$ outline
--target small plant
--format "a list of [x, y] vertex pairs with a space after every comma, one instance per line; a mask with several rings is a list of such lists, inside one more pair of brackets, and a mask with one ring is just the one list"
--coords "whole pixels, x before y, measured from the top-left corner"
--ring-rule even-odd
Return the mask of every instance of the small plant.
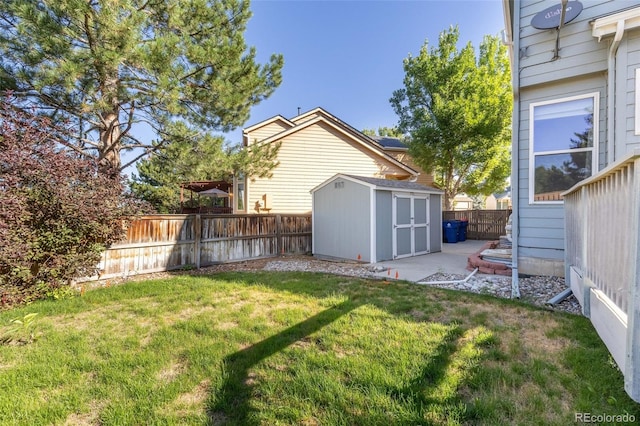
[[618, 365], [611, 354], [610, 355], [609, 353], [607, 362], [609, 366], [618, 372], [622, 372], [621, 371]]
[[71, 298], [76, 296], [78, 292], [75, 289], [68, 285], [59, 285], [55, 286], [44, 283], [40, 283], [37, 285], [38, 293], [45, 299], [54, 300], [58, 300]]
[[30, 313], [21, 318], [15, 318], [10, 321], [8, 330], [0, 338], [0, 344], [9, 344], [13, 343], [20, 344], [27, 344], [35, 341], [35, 333], [36, 323], [35, 319], [38, 313]]

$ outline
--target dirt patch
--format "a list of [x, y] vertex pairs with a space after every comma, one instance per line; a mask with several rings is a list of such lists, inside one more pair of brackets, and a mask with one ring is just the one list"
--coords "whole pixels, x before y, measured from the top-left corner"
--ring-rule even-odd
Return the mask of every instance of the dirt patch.
[[93, 401], [90, 405], [90, 410], [86, 413], [71, 413], [65, 421], [64, 426], [89, 426], [100, 425], [99, 415], [104, 405], [103, 403], [97, 401]]
[[168, 366], [159, 372], [156, 376], [156, 380], [166, 383], [173, 381], [177, 377], [184, 372], [185, 368], [184, 364], [178, 361], [174, 361]]
[[232, 329], [237, 327], [239, 323], [235, 322], [223, 322], [221, 323], [217, 323], [215, 326], [216, 329], [221, 330], [223, 331]]
[[416, 309], [412, 309], [408, 314], [416, 320], [420, 321], [426, 317], [426, 314], [421, 310]]
[[509, 343], [506, 338], [516, 339], [522, 347], [524, 353], [534, 353], [546, 360], [555, 361], [571, 345], [566, 339], [560, 338], [549, 338], [547, 335], [550, 331], [558, 327], [558, 323], [551, 313], [547, 312], [534, 312], [517, 309], [501, 309], [491, 321], [498, 319], [502, 324], [511, 324], [510, 329], [500, 333], [505, 344]]
[[208, 396], [210, 385], [210, 380], [207, 379], [202, 381], [194, 388], [189, 392], [181, 394], [175, 399], [174, 404], [178, 406], [187, 407], [195, 407], [204, 404]]
[[[188, 392], [179, 395], [167, 405], [159, 410], [161, 414], [176, 416], [179, 418], [183, 418], [196, 413], [200, 413], [204, 411], [206, 401], [208, 397], [211, 383], [209, 379], [205, 379]], [[222, 423], [213, 423], [217, 425]]]

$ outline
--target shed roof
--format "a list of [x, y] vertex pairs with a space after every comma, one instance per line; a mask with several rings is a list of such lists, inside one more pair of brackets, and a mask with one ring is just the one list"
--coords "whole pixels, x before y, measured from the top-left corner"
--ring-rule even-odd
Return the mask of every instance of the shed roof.
[[442, 194], [442, 190], [436, 188], [430, 187], [413, 182], [369, 177], [359, 176], [339, 173], [335, 175], [311, 190], [313, 192], [330, 182], [338, 178], [343, 178], [354, 181], [358, 181], [376, 189], [385, 189], [409, 192], [411, 191], [418, 192], [416, 191], [422, 192]]

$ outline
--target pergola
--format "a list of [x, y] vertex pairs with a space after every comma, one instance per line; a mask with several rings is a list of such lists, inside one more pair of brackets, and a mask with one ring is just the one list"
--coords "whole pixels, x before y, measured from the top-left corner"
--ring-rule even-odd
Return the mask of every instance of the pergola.
[[190, 190], [190, 199], [193, 200], [193, 195], [194, 193], [200, 196], [206, 196], [214, 198], [223, 198], [228, 201], [224, 202], [225, 206], [211, 208], [211, 213], [232, 213], [233, 184], [226, 181], [192, 181], [188, 182], [183, 182], [180, 186], [181, 190], [180, 195], [181, 213], [195, 213], [191, 210], [197, 210], [201, 213], [201, 208], [194, 209], [184, 207], [184, 190]]

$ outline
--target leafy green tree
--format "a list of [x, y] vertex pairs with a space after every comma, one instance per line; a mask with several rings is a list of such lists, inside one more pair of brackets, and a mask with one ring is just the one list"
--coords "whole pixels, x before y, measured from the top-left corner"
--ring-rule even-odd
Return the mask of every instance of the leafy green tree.
[[362, 133], [368, 136], [393, 137], [394, 138], [403, 139], [405, 135], [396, 128], [383, 127], [379, 127], [377, 131], [373, 129], [366, 129], [362, 130]]
[[[163, 148], [168, 141], [186, 136], [174, 133], [178, 129], [196, 128], [207, 131], [218, 130], [227, 131], [245, 123], [252, 106], [269, 96], [281, 82], [282, 55], [272, 55], [269, 64], [256, 64], [256, 50], [245, 45], [243, 34], [250, 15], [249, 0], [10, 0], [0, 2], [0, 90], [9, 90], [27, 106], [33, 105], [57, 121], [65, 120], [75, 124], [76, 133], [63, 143], [80, 155], [95, 157], [104, 170], [110, 167], [121, 170], [148, 153]], [[131, 130], [142, 124], [148, 125], [159, 138], [153, 143], [138, 139]], [[121, 152], [137, 149], [136, 154], [127, 165], [121, 162]], [[202, 132], [188, 132], [190, 136], [203, 136]], [[173, 126], [182, 121], [186, 126]]]
[[154, 152], [148, 157], [139, 161], [137, 165], [138, 174], [133, 174], [130, 188], [136, 196], [150, 203], [161, 213], [177, 213], [180, 207], [180, 184], [188, 181], [225, 180], [231, 182], [232, 176], [238, 175], [266, 177], [270, 176], [272, 169], [278, 165], [276, 157], [280, 144], [273, 144], [262, 146], [253, 146], [249, 149], [226, 145], [222, 137], [207, 135], [203, 137], [196, 137], [193, 132], [186, 129], [176, 129], [176, 133], [184, 135], [165, 145], [163, 150]]
[[438, 46], [430, 48], [426, 41], [417, 57], [408, 56], [404, 61], [404, 88], [395, 91], [390, 101], [399, 118], [398, 130], [408, 135], [409, 153], [417, 164], [428, 173], [434, 173], [435, 182], [444, 190], [445, 208], [452, 209], [454, 196], [462, 192], [472, 196], [478, 194], [487, 195], [504, 189], [506, 179], [510, 171], [511, 110], [512, 104], [509, 61], [506, 50], [497, 37], [486, 36], [480, 46], [477, 60], [473, 46], [468, 42], [462, 49], [458, 49], [459, 31], [454, 27], [440, 33]]

